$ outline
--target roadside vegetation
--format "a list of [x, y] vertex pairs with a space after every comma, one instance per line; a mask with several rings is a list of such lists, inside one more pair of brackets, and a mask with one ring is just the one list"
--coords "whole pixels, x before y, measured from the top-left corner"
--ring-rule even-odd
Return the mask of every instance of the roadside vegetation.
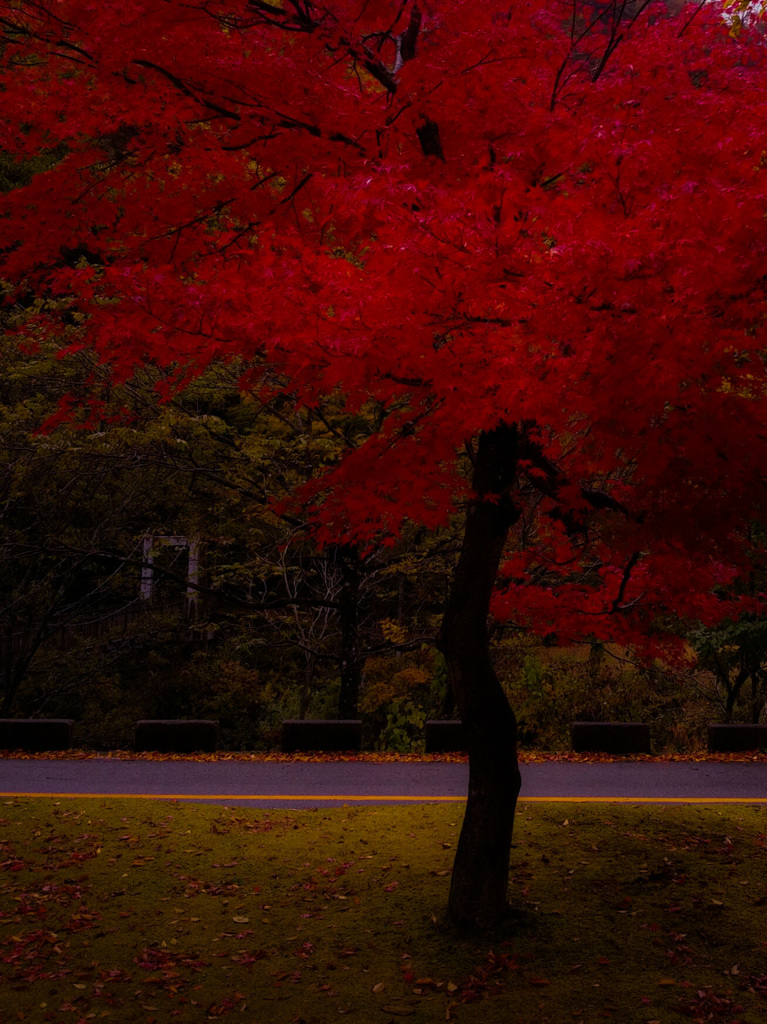
[[[274, 750], [283, 718], [362, 717], [365, 748], [409, 753], [422, 749], [424, 720], [453, 715], [444, 660], [434, 647], [442, 604], [460, 542], [454, 530], [406, 533], [394, 547], [368, 552], [312, 546], [301, 522], [266, 505], [295, 488], [374, 428], [374, 408], [343, 416], [330, 398], [312, 414], [297, 415], [277, 400], [265, 405], [237, 389], [239, 368], [216, 365], [178, 397], [158, 404], [162, 373], [148, 365], [119, 387], [104, 379], [100, 404], [88, 422], [59, 422], [56, 411], [96, 380], [100, 371], [84, 350], [64, 352], [74, 334], [21, 351], [13, 334], [3, 334], [0, 349], [0, 500], [0, 685], [3, 717], [60, 717], [76, 719], [75, 745], [100, 750], [131, 747], [137, 719], [194, 717], [219, 719], [223, 750]], [[696, 751], [704, 746], [707, 721], [763, 721], [767, 687], [767, 632], [762, 622], [743, 621], [713, 630], [690, 623], [687, 654], [674, 664], [638, 661], [631, 650], [599, 642], [563, 647], [563, 637], [534, 638], [513, 622], [494, 625], [491, 643], [499, 677], [518, 715], [522, 749], [565, 751], [571, 720], [640, 720], [650, 723], [655, 752]], [[4, 313], [9, 331], [34, 314], [35, 308]], [[189, 548], [166, 539], [197, 545], [197, 574], [190, 579]], [[534, 520], [512, 542], [518, 550], [529, 542]]]

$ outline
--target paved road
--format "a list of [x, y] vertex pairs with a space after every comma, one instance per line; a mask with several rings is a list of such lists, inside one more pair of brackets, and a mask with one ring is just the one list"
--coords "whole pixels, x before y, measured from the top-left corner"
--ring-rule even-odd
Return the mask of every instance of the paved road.
[[[255, 762], [127, 761], [99, 758], [85, 761], [0, 759], [0, 794], [151, 796], [239, 805], [296, 807], [356, 803], [396, 803], [464, 800], [469, 772], [466, 763]], [[588, 763], [550, 762], [523, 765], [522, 800], [586, 800], [730, 802], [739, 801], [767, 803], [767, 763]]]

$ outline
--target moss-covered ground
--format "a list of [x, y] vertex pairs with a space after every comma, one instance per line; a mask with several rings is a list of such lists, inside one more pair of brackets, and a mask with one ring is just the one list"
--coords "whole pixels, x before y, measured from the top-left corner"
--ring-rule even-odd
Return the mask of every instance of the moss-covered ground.
[[138, 1024], [224, 1020], [249, 1024], [325, 1024], [345, 1018], [363, 1024], [394, 1021], [531, 1024], [616, 1020], [623, 1024], [686, 1021], [762, 1024], [767, 1018], [767, 809], [747, 806], [719, 809], [697, 806], [519, 805], [510, 894], [516, 913], [494, 938], [458, 937], [443, 923], [450, 869], [461, 821], [460, 806], [355, 807], [288, 812], [134, 800], [18, 798], [0, 804], [0, 1021]]

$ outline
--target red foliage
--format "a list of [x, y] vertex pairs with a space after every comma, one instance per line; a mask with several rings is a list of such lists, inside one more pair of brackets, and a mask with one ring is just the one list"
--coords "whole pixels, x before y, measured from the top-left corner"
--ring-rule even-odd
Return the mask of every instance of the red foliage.
[[[86, 318], [79, 333], [122, 378], [146, 358], [173, 369], [167, 387], [180, 386], [213, 359], [242, 357], [252, 366], [245, 381], [263, 401], [280, 389], [304, 404], [339, 389], [351, 410], [376, 402], [381, 428], [300, 497], [315, 502], [321, 538], [386, 542], [408, 517], [438, 528], [465, 496], [463, 443], [502, 420], [523, 424], [540, 457], [520, 462], [515, 499], [539, 510], [525, 550], [510, 561], [496, 611], [563, 635], [599, 634], [628, 642], [670, 613], [711, 622], [753, 605], [713, 595], [750, 568], [747, 523], [761, 512], [767, 459], [764, 345], [767, 178], [767, 51], [758, 31], [729, 34], [718, 3], [688, 7], [671, 19], [660, 0], [645, 5], [576, 0], [489, 0], [382, 0], [154, 2], [150, 0], [15, 0], [3, 3], [2, 147], [20, 158], [53, 151], [59, 162], [0, 199], [0, 274], [17, 289], [66, 296]], [[53, 308], [27, 322], [24, 335], [60, 327]]]

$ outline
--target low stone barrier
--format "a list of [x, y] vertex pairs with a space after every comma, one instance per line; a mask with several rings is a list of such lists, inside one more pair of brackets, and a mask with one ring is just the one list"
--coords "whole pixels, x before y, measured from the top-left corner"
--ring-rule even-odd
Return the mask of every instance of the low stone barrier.
[[138, 751], [156, 751], [162, 753], [190, 753], [199, 751], [212, 752], [218, 748], [218, 722], [210, 720], [143, 720], [136, 723], [134, 749]]
[[361, 749], [362, 735], [362, 720], [321, 720], [295, 719], [282, 721], [281, 749], [285, 752], [308, 752], [357, 751]]
[[435, 753], [464, 752], [468, 749], [463, 725], [460, 720], [428, 720], [425, 724], [425, 753]]
[[41, 752], [53, 750], [65, 750], [71, 748], [74, 720], [68, 719], [0, 719], [0, 750], [23, 750], [33, 752]]
[[571, 728], [572, 749], [576, 752], [600, 752], [618, 755], [626, 755], [640, 753], [650, 754], [650, 733], [648, 724], [632, 722], [573, 722]]
[[756, 750], [767, 748], [767, 725], [751, 724], [718, 724], [710, 723], [708, 727], [708, 752], [738, 752]]

